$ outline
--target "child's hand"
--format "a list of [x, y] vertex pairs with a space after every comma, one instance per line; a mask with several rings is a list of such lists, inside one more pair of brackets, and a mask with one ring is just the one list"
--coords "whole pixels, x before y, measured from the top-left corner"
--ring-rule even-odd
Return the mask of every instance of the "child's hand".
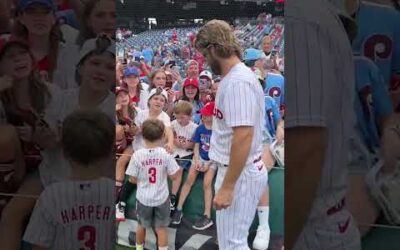
[[174, 150], [174, 145], [172, 144], [166, 143], [168, 144], [164, 144], [166, 145], [164, 146], [166, 150], [169, 154], [172, 154]]

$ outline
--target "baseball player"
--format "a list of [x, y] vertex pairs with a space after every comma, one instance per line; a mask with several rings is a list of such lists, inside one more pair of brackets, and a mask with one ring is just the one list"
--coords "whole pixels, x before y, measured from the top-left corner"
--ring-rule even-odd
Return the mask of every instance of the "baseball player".
[[71, 179], [47, 186], [38, 199], [23, 239], [37, 247], [49, 249], [110, 249], [114, 247], [114, 200], [114, 180], [102, 177], [106, 168], [112, 168], [114, 155], [113, 150], [115, 126], [112, 120], [105, 114], [99, 111], [76, 111], [67, 116], [63, 123], [62, 134], [62, 147], [65, 156], [70, 163], [72, 174]]
[[213, 20], [206, 23], [198, 32], [195, 46], [206, 58], [207, 62], [214, 74], [222, 76], [216, 98], [209, 155], [210, 159], [216, 163], [218, 169], [215, 185], [214, 205], [217, 210], [216, 219], [218, 242], [220, 250], [236, 250], [249, 249], [247, 241], [248, 232], [256, 211], [258, 203], [262, 194], [267, 188], [268, 173], [261, 159], [262, 149], [262, 134], [265, 112], [263, 90], [254, 73], [241, 62], [242, 56], [242, 50], [230, 27], [225, 21]]
[[360, 236], [351, 214], [347, 208], [346, 196], [347, 190], [347, 160], [349, 148], [348, 140], [354, 131], [355, 117], [353, 107], [354, 93], [355, 89], [352, 50], [345, 31], [334, 7], [328, 1], [318, 1], [306, 0], [286, 2], [285, 16], [286, 40], [286, 57], [291, 59], [286, 61], [287, 79], [286, 99], [287, 106], [292, 108], [286, 110], [285, 125], [285, 146], [286, 150], [285, 161], [285, 248], [297, 250], [326, 249], [361, 249]]
[[146, 229], [154, 227], [158, 238], [158, 250], [168, 250], [168, 237], [166, 228], [170, 222], [170, 205], [167, 179], [168, 175], [172, 180], [176, 179], [179, 168], [175, 160], [162, 146], [161, 140], [163, 139], [165, 130], [164, 125], [159, 119], [148, 119], [142, 125], [142, 134], [145, 147], [136, 151], [132, 157], [127, 169], [126, 173], [129, 177], [130, 183], [137, 183], [136, 204], [136, 209], [138, 221], [138, 225], [136, 231], [136, 250], [143, 250], [143, 246], [145, 239]]

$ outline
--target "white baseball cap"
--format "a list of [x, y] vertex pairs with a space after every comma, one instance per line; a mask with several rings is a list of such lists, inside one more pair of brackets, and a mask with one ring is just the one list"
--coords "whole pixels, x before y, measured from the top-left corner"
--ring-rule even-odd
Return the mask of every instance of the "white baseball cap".
[[157, 90], [161, 90], [160, 94], [163, 95], [166, 100], [168, 100], [168, 95], [166, 91], [160, 88], [154, 88], [150, 91], [148, 99], [149, 101], [153, 96], [157, 94]]
[[[78, 64], [82, 63], [81, 62], [88, 54], [97, 49], [102, 49], [104, 53], [106, 51], [112, 53], [114, 56], [116, 49], [115, 42], [110, 38], [105, 35], [102, 35], [96, 38], [90, 39], [89, 39], [84, 43], [80, 51]], [[102, 46], [104, 46], [104, 48], [98, 48]], [[101, 44], [104, 43], [104, 45]]]
[[211, 81], [212, 79], [212, 75], [210, 71], [205, 70], [201, 72], [199, 76], [199, 78], [203, 76], [205, 76], [209, 78]]

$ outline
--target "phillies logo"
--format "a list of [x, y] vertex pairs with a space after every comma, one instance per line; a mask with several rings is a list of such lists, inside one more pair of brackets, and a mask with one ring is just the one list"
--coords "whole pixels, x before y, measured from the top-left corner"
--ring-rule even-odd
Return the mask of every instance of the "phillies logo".
[[269, 96], [274, 97], [272, 98], [280, 97], [281, 93], [281, 89], [278, 87], [272, 87], [269, 91]]
[[221, 120], [223, 119], [223, 114], [219, 109], [215, 108], [213, 114], [215, 117]]

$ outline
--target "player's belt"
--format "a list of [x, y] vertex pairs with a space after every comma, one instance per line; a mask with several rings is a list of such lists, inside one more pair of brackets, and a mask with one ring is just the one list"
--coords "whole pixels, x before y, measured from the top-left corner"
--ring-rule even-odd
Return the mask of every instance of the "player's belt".
[[[258, 158], [253, 161], [253, 164], [257, 163], [262, 160], [262, 156], [259, 156]], [[229, 166], [227, 165], [225, 165], [221, 164], [222, 166], [227, 167]]]

